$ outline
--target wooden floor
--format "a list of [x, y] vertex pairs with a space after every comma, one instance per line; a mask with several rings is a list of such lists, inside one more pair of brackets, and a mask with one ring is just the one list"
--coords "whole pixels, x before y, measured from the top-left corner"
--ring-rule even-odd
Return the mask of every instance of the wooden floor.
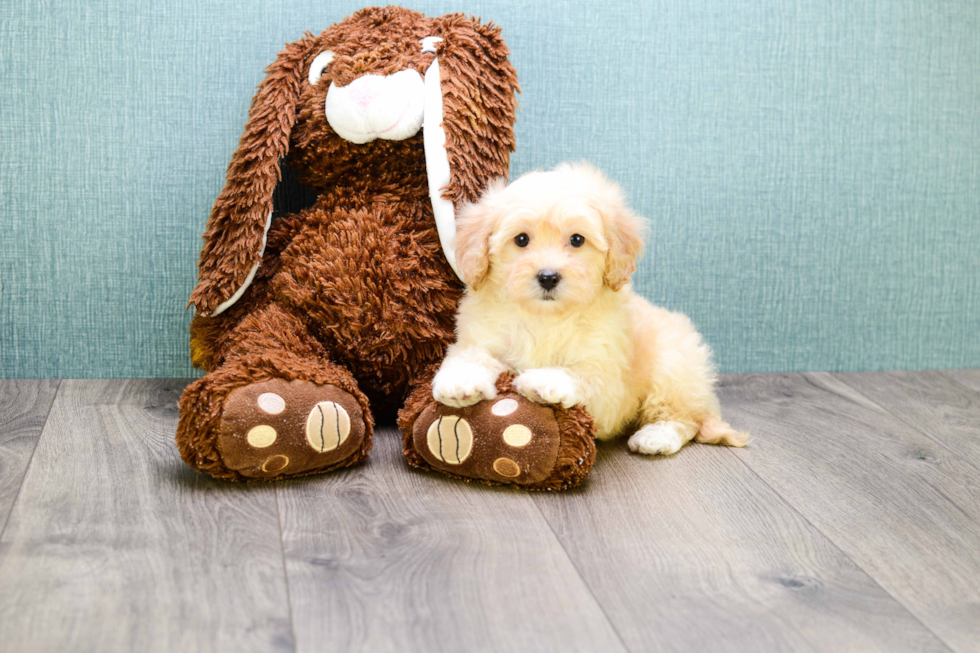
[[724, 377], [720, 392], [726, 418], [756, 438], [744, 451], [692, 444], [668, 460], [631, 456], [622, 441], [600, 446], [599, 459], [585, 487], [559, 495], [467, 484], [407, 468], [394, 429], [379, 429], [371, 461], [352, 470], [277, 484], [230, 484], [199, 475], [181, 464], [173, 442], [182, 380], [0, 381], [0, 651], [769, 651], [980, 651], [980, 371], [902, 373], [737, 375]]

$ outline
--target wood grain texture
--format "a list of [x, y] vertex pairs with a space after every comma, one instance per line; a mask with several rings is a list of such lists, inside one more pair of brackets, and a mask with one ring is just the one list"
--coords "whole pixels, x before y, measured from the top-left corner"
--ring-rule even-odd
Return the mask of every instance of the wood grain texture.
[[293, 648], [278, 526], [274, 487], [219, 483], [191, 471], [180, 462], [173, 440], [177, 417], [175, 401], [185, 381], [63, 381], [0, 544], [0, 651], [265, 651]]
[[964, 369], [962, 370], [948, 370], [943, 373], [961, 384], [979, 392], [980, 390], [980, 369]]
[[946, 650], [945, 645], [736, 458], [729, 449], [691, 444], [672, 458], [648, 458], [627, 453], [623, 441], [604, 444], [587, 488], [558, 496], [536, 495], [534, 499], [631, 651], [729, 651], [818, 650], [905, 651]]
[[947, 644], [960, 652], [980, 649], [980, 487], [976, 469], [830, 374], [739, 375], [725, 378], [720, 391], [729, 419], [757, 436], [753, 446], [735, 454]]
[[[380, 428], [371, 460], [351, 470], [272, 485], [220, 483], [192, 472], [179, 461], [172, 439], [182, 381], [76, 381], [54, 382], [1, 382], [0, 487], [16, 474], [8, 460], [27, 468], [0, 540], [0, 653], [11, 651], [486, 651], [980, 650], [980, 476], [961, 451], [968, 452], [974, 375], [964, 371], [935, 374], [874, 374], [859, 378], [829, 374], [725, 376], [720, 391], [727, 418], [756, 437], [744, 451], [693, 444], [667, 460], [629, 455], [622, 442], [604, 444], [589, 482], [571, 493], [541, 494], [472, 485], [406, 468], [395, 431]], [[39, 439], [40, 414], [55, 397]]]
[[59, 385], [58, 380], [24, 379], [0, 379], [0, 536], [2, 536], [10, 511], [19, 492], [24, 475], [27, 469]]
[[621, 642], [525, 491], [472, 485], [408, 468], [400, 453], [401, 436], [390, 428], [378, 431], [371, 459], [363, 466], [322, 477], [285, 483], [279, 487], [285, 552], [298, 651], [624, 651]]
[[898, 371], [869, 373], [838, 373], [833, 376], [850, 386], [891, 414], [974, 465], [980, 474], [980, 393], [958, 382], [954, 378], [939, 371]]

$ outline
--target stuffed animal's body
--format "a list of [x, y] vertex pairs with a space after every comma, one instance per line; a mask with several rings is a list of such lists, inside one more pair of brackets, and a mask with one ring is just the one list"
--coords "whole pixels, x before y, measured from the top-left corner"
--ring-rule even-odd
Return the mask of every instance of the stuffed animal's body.
[[[425, 368], [441, 360], [446, 342], [452, 339], [454, 314], [462, 289], [440, 248], [425, 181], [421, 138], [412, 138], [399, 155], [403, 170], [384, 169], [384, 157], [373, 166], [370, 160], [360, 162], [368, 178], [350, 186], [342, 179], [326, 188], [311, 208], [273, 221], [262, 265], [244, 298], [226, 313], [217, 317], [196, 317], [192, 325], [192, 353], [195, 361], [210, 370], [236, 349], [251, 348], [273, 357], [277, 348], [253, 342], [267, 324], [277, 341], [286, 338], [291, 331], [308, 346], [315, 342], [322, 347], [322, 356], [348, 369], [374, 407], [390, 413], [399, 407], [412, 380]], [[281, 319], [268, 324], [255, 316], [263, 313], [295, 317], [295, 326], [286, 326]]]
[[[452, 339], [454, 314], [463, 287], [454, 270], [455, 211], [462, 203], [475, 201], [492, 180], [506, 176], [512, 147], [517, 80], [497, 28], [457, 14], [434, 18], [396, 7], [364, 9], [323, 32], [286, 45], [254, 97], [245, 131], [228, 170], [227, 181], [208, 222], [199, 267], [200, 280], [190, 299], [198, 311], [192, 325], [192, 359], [209, 373], [186, 388], [181, 400], [177, 440], [183, 459], [193, 467], [230, 480], [271, 479], [326, 471], [362, 460], [370, 450], [375, 410], [391, 414], [412, 391], [419, 411], [432, 401], [428, 380]], [[287, 160], [300, 182], [318, 194], [311, 208], [272, 219], [273, 192], [280, 178], [280, 160]], [[553, 427], [556, 419], [548, 413], [535, 418]], [[480, 480], [513, 481], [511, 476]]]

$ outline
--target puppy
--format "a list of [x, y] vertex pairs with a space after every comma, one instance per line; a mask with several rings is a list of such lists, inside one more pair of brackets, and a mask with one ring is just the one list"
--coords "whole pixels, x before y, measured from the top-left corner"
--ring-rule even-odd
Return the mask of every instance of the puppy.
[[748, 439], [721, 419], [710, 352], [687, 317], [652, 305], [632, 291], [630, 278], [643, 245], [644, 222], [629, 209], [619, 188], [588, 164], [562, 164], [552, 171], [527, 173], [506, 188], [501, 182], [491, 187], [478, 203], [462, 210], [457, 223], [457, 263], [468, 287], [457, 314], [457, 336], [433, 382], [434, 399], [449, 406], [464, 407], [496, 396], [495, 383], [501, 371], [514, 370], [516, 391], [534, 402], [571, 406], [582, 403], [594, 418], [597, 438], [608, 439], [631, 432], [629, 449], [644, 454], [674, 455], [688, 440], [742, 447]]

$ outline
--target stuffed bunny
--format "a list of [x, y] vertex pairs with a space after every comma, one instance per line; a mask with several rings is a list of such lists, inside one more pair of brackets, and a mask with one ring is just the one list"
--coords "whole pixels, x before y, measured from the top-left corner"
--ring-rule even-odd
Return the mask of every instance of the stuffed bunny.
[[[506, 176], [514, 140], [516, 76], [498, 28], [457, 13], [435, 18], [397, 7], [363, 9], [322, 32], [288, 44], [270, 67], [253, 100], [246, 126], [207, 224], [199, 265], [199, 282], [189, 300], [197, 310], [191, 326], [191, 360], [208, 373], [187, 387], [181, 399], [177, 441], [183, 460], [196, 469], [230, 480], [273, 479], [327, 471], [363, 460], [371, 447], [375, 411], [390, 416], [414, 390], [413, 415], [432, 403], [429, 380], [452, 338], [455, 310], [463, 288], [455, 267], [455, 212], [466, 202], [475, 202], [492, 180]], [[310, 208], [273, 218], [273, 198], [284, 162], [317, 197]], [[491, 475], [479, 480], [520, 483], [520, 478]], [[557, 422], [549, 407], [543, 409], [549, 426]], [[409, 461], [424, 466], [424, 462], [409, 453]]]

